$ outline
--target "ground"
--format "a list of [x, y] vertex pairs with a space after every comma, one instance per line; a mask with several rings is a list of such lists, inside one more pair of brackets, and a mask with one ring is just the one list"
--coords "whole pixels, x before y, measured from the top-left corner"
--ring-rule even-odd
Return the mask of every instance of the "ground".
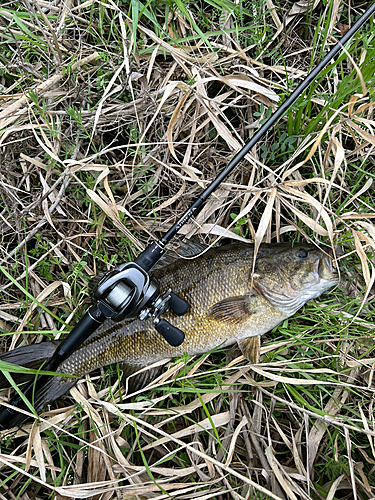
[[[108, 367], [86, 378], [42, 415], [41, 422], [1, 436], [0, 497], [5, 499], [92, 498], [260, 499], [369, 499], [375, 497], [375, 466], [373, 400], [374, 333], [374, 167], [375, 125], [374, 115], [375, 31], [372, 17], [286, 114], [211, 197], [200, 215], [178, 234], [213, 246], [234, 241], [309, 241], [333, 253], [341, 278], [338, 288], [307, 304], [299, 313], [262, 338], [261, 364], [252, 367], [237, 353], [225, 348], [197, 358], [179, 358], [166, 367], [161, 379], [134, 398], [126, 400], [119, 379], [121, 365]], [[372, 3], [318, 0], [313, 2], [202, 0], [197, 2], [118, 0], [61, 1], [25, 0], [4, 2], [0, 9], [0, 156], [1, 292], [0, 319], [2, 351], [51, 338], [59, 338], [81, 317], [89, 302], [86, 284], [91, 277], [137, 255], [147, 244], [163, 235], [287, 97]]]

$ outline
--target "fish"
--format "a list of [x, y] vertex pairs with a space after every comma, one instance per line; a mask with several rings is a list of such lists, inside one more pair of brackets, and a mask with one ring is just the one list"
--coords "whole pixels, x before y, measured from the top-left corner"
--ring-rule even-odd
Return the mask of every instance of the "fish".
[[[171, 289], [190, 304], [189, 311], [181, 317], [168, 310], [164, 318], [185, 333], [185, 339], [181, 346], [172, 346], [156, 331], [152, 320], [129, 319], [116, 323], [108, 319], [73, 353], [57, 367], [56, 371], [73, 377], [52, 376], [36, 391], [33, 402], [35, 410], [39, 412], [49, 403], [63, 395], [76, 384], [77, 380], [95, 369], [118, 362], [123, 362], [123, 370], [130, 394], [142, 388], [155, 378], [157, 369], [139, 371], [162, 360], [175, 358], [184, 354], [198, 355], [217, 348], [237, 344], [246, 359], [253, 363], [259, 362], [260, 337], [294, 314], [308, 301], [319, 296], [339, 282], [330, 257], [313, 245], [280, 243], [260, 245], [254, 262], [254, 248], [252, 244], [236, 243], [208, 249], [199, 244], [182, 246], [178, 251], [182, 258], [166, 257], [167, 264], [155, 270], [154, 274], [160, 283], [161, 292]], [[0, 360], [36, 369], [53, 354], [59, 343], [55, 341], [50, 341], [18, 348], [0, 356]], [[186, 254], [192, 255], [192, 245], [196, 252], [204, 251], [195, 258], [186, 259]], [[17, 425], [24, 417], [21, 413], [14, 416], [12, 424]], [[5, 377], [0, 378], [0, 388], [9, 385]], [[31, 376], [21, 375], [23, 381]]]

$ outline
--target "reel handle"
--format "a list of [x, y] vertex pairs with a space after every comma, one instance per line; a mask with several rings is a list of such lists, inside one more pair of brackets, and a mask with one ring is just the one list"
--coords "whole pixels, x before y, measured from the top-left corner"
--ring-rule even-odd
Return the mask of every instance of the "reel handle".
[[172, 325], [165, 319], [161, 319], [155, 324], [155, 328], [171, 346], [176, 347], [182, 344], [184, 340], [185, 336], [183, 331], [176, 327]]
[[170, 293], [169, 305], [172, 310], [176, 315], [181, 316], [185, 314], [186, 314], [189, 309], [189, 303], [185, 300], [180, 297], [173, 292]]

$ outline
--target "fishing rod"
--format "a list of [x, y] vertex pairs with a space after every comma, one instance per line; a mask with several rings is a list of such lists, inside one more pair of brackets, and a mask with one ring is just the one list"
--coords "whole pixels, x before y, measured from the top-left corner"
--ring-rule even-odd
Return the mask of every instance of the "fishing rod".
[[[43, 367], [43, 371], [56, 371], [59, 365], [75, 351], [107, 319], [117, 322], [127, 317], [137, 317], [141, 320], [152, 318], [155, 328], [171, 346], [180, 346], [184, 340], [184, 333], [161, 317], [170, 308], [176, 315], [183, 315], [189, 310], [189, 303], [169, 290], [161, 294], [159, 282], [149, 273], [164, 254], [167, 245], [183, 225], [198, 215], [207, 199], [231, 173], [257, 143], [289, 109], [301, 94], [306, 90], [319, 74], [375, 12], [375, 2], [307, 76], [277, 110], [258, 130], [251, 139], [233, 158], [227, 166], [203, 192], [161, 239], [152, 243], [132, 262], [128, 262], [117, 266], [99, 279], [93, 290], [94, 302], [58, 348], [55, 353]], [[17, 394], [11, 401], [12, 408], [4, 406], [0, 411], [0, 428], [9, 428], [12, 424], [12, 417], [19, 407], [24, 410], [28, 408], [21, 396]], [[30, 399], [34, 393], [47, 379], [49, 375], [40, 375], [23, 389], [24, 397]]]

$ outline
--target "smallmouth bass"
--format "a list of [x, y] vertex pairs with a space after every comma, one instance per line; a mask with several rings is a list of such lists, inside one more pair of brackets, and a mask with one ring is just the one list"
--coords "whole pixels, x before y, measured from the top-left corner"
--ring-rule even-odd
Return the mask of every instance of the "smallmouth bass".
[[[200, 354], [220, 346], [225, 347], [237, 342], [244, 356], [253, 363], [258, 361], [260, 336], [273, 328], [292, 315], [309, 300], [318, 296], [338, 283], [330, 258], [312, 245], [266, 244], [260, 246], [253, 273], [253, 246], [238, 243], [210, 249], [195, 259], [179, 259], [155, 271], [163, 292], [170, 288], [190, 304], [190, 310], [182, 317], [169, 312], [164, 317], [186, 334], [182, 346], [172, 347], [156, 331], [151, 320], [142, 321], [134, 319], [116, 323], [110, 320], [105, 321], [91, 337], [55, 370], [60, 373], [81, 377], [97, 368], [117, 362], [123, 362], [124, 374], [128, 378], [130, 392], [140, 389], [155, 377], [155, 371], [146, 370], [142, 374], [130, 377], [139, 370], [163, 359], [176, 357], [186, 352], [190, 355]], [[0, 356], [1, 360], [33, 368], [37, 368], [52, 355], [58, 344], [54, 342], [45, 342], [19, 348]], [[48, 403], [58, 398], [76, 384], [77, 378], [53, 376], [35, 392], [34, 408], [39, 411]], [[23, 414], [15, 414], [12, 424], [16, 425], [24, 419]], [[0, 387], [8, 386], [7, 381], [0, 378]]]

